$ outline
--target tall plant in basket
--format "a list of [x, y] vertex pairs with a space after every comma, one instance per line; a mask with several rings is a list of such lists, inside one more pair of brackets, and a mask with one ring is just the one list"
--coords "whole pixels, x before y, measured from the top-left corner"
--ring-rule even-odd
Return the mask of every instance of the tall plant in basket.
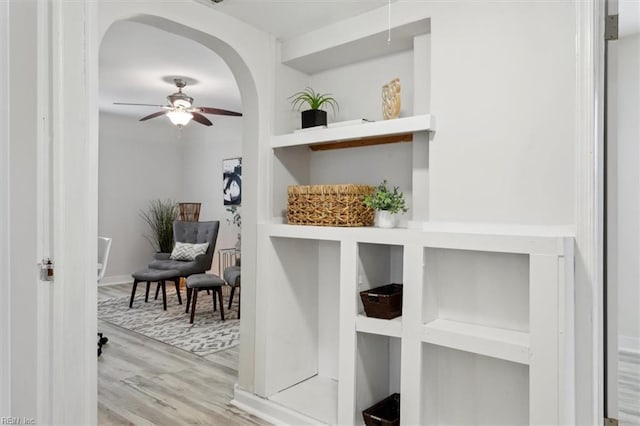
[[165, 200], [156, 199], [149, 202], [147, 209], [140, 211], [140, 215], [149, 226], [151, 234], [145, 236], [155, 250], [162, 253], [171, 253], [173, 248], [173, 223], [178, 217], [179, 211], [177, 202], [169, 199]]

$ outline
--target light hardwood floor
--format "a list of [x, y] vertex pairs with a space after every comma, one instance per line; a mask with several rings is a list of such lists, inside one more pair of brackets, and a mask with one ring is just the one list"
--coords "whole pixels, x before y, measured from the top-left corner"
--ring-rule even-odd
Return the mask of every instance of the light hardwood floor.
[[[98, 359], [98, 423], [102, 425], [179, 425], [194, 424], [217, 425], [267, 425], [269, 424], [230, 405], [233, 394], [233, 386], [237, 379], [238, 347], [201, 357], [103, 321], [98, 321], [99, 331], [109, 338], [108, 344], [103, 347], [103, 354]], [[116, 297], [130, 294], [130, 285], [99, 287], [99, 298]]]

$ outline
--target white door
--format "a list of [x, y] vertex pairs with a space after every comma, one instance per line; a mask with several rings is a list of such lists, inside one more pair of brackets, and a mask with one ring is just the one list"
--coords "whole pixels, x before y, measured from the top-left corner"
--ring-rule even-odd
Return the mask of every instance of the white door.
[[[90, 176], [97, 176], [97, 128], [96, 84], [92, 79], [97, 74], [96, 5], [93, 1], [37, 0], [11, 0], [0, 4], [0, 92], [4, 104], [0, 114], [0, 297], [1, 366], [0, 405], [2, 414], [20, 418], [22, 422], [31, 419], [39, 424], [91, 424], [96, 422], [96, 236], [97, 182]], [[45, 257], [52, 257], [54, 264], [54, 278], [52, 282], [41, 280], [38, 263]]]
[[607, 181], [606, 309], [606, 380], [605, 417], [618, 420], [622, 425], [640, 425], [640, 3], [636, 0], [620, 0], [608, 2], [608, 15], [618, 15], [618, 39], [607, 43], [607, 163], [606, 171]]

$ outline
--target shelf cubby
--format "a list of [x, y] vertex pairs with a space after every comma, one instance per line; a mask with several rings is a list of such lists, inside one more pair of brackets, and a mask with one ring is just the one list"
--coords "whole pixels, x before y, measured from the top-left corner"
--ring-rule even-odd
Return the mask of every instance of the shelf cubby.
[[400, 371], [401, 349], [401, 340], [398, 338], [360, 332], [357, 334], [356, 381], [354, 420], [353, 424], [360, 425], [364, 424], [362, 411], [394, 393], [400, 393], [401, 389]]
[[296, 411], [322, 422], [329, 420], [335, 421], [337, 412], [338, 360], [339, 345], [338, 341], [340, 318], [337, 296], [339, 292], [340, 245], [334, 241], [271, 237], [265, 245], [265, 259], [270, 258], [269, 291], [265, 293], [266, 299], [259, 302], [264, 305], [265, 332], [270, 336], [265, 355], [266, 377], [264, 387], [266, 397], [288, 409]]
[[438, 329], [437, 324], [469, 324], [524, 333], [529, 332], [529, 256], [517, 253], [489, 252], [456, 249], [424, 248], [424, 259], [423, 324], [436, 320], [447, 320], [451, 323], [437, 323], [433, 328]]
[[289, 409], [302, 414], [323, 424], [337, 424], [338, 385], [338, 381], [334, 379], [316, 375], [279, 392], [269, 399]]
[[528, 366], [464, 351], [423, 343], [422, 348], [422, 368], [423, 376], [420, 406], [420, 424], [426, 426], [448, 424], [467, 424], [516, 425], [529, 424], [529, 370]]
[[[403, 246], [399, 245], [368, 243], [360, 242], [358, 246], [357, 291], [360, 292], [393, 283], [399, 284], [403, 284]], [[358, 294], [358, 306], [357, 310], [359, 319], [356, 325], [369, 326], [368, 332], [371, 332], [377, 324], [384, 324], [379, 321], [393, 321], [391, 320], [367, 321], [365, 314], [363, 305]], [[401, 320], [396, 319], [395, 323], [400, 322], [401, 326]]]

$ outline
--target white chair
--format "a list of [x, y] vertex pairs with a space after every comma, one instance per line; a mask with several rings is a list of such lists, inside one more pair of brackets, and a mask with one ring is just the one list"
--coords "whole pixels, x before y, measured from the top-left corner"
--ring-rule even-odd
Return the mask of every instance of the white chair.
[[[110, 250], [112, 239], [104, 237], [98, 237], [98, 254], [97, 277], [98, 284], [104, 277], [107, 266]], [[104, 333], [98, 332], [98, 356], [100, 356], [102, 352], [102, 346], [108, 342], [108, 338], [103, 336]]]
[[107, 265], [112, 239], [104, 237], [98, 237], [98, 266], [97, 281], [100, 282], [104, 277]]

